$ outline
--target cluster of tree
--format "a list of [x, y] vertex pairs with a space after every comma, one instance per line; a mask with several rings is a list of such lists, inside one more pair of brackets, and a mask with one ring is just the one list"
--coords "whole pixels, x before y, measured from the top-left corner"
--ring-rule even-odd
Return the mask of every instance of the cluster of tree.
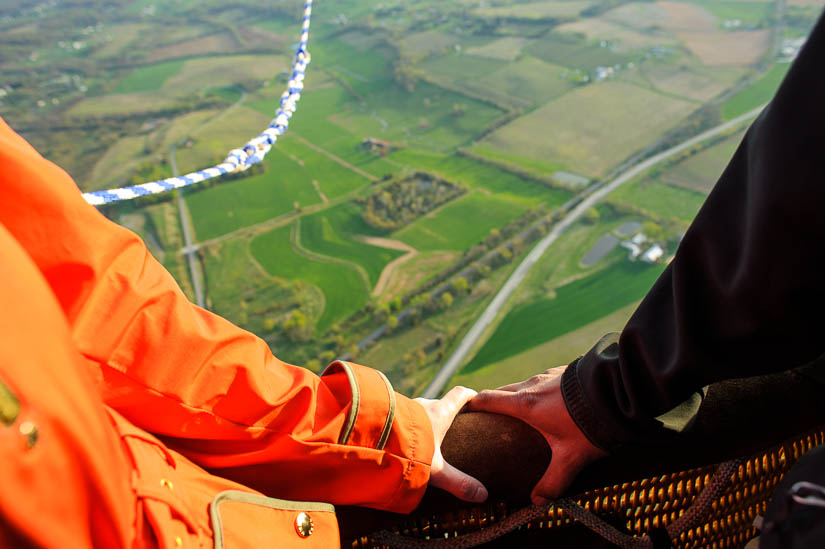
[[424, 342], [416, 348], [406, 353], [402, 356], [404, 374], [408, 376], [414, 374], [417, 370], [433, 361], [440, 362], [444, 357], [444, 352], [448, 338], [440, 332]]
[[426, 213], [466, 192], [466, 188], [462, 185], [441, 179], [422, 172], [418, 172], [410, 177], [400, 181], [393, 182], [368, 197], [358, 200], [363, 206], [362, 215], [365, 222], [371, 226], [381, 230], [392, 231], [404, 226]]

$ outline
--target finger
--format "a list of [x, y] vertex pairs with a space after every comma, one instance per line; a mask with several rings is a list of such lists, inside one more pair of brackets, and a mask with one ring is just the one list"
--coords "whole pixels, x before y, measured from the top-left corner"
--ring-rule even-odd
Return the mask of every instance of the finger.
[[523, 411], [522, 400], [520, 393], [497, 390], [485, 390], [475, 396], [469, 403], [469, 409], [473, 411], [483, 411], [519, 417]]
[[488, 496], [488, 492], [482, 483], [473, 477], [457, 469], [445, 461], [443, 467], [439, 474], [431, 477], [430, 484], [444, 490], [465, 501], [477, 503], [485, 501]]
[[462, 407], [474, 397], [477, 395], [477, 392], [466, 387], [460, 386], [455, 386], [441, 399], [441, 403], [445, 404], [450, 415], [450, 422]]
[[529, 389], [535, 386], [544, 384], [560, 376], [563, 371], [556, 372], [557, 368], [547, 370], [541, 374], [535, 375], [525, 380], [500, 387], [496, 390], [511, 392], [517, 392], [522, 390]]
[[583, 468], [584, 464], [567, 453], [554, 451], [550, 463], [547, 470], [532, 491], [531, 496], [532, 502], [538, 505], [542, 505], [561, 496], [569, 486], [579, 472]]

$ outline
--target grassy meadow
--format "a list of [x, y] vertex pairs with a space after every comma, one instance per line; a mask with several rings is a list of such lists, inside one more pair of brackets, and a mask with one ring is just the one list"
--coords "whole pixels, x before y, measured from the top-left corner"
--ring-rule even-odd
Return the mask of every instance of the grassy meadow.
[[356, 239], [360, 235], [371, 236], [381, 234], [362, 220], [359, 207], [351, 203], [344, 203], [339, 205], [302, 218], [300, 223], [301, 245], [312, 252], [339, 259], [359, 265], [367, 275], [370, 287], [374, 286], [387, 263], [404, 254], [404, 252], [370, 245]]
[[483, 239], [494, 229], [504, 225], [523, 212], [525, 208], [515, 203], [503, 201], [486, 194], [475, 192], [466, 195], [422, 217], [405, 227], [393, 233], [393, 237], [398, 239], [419, 250], [464, 250]]
[[316, 328], [317, 333], [323, 333], [333, 324], [347, 317], [362, 307], [367, 300], [367, 290], [361, 276], [355, 268], [338, 262], [324, 262], [311, 259], [295, 250], [291, 242], [292, 224], [265, 233], [252, 239], [250, 243], [250, 249], [253, 257], [270, 275], [289, 280], [305, 282], [318, 287], [324, 295], [323, 311], [317, 321]]
[[483, 366], [497, 362], [584, 326], [639, 300], [647, 292], [663, 270], [663, 266], [634, 262], [622, 261], [596, 273], [557, 288], [555, 298], [541, 298], [518, 306], [508, 313], [489, 340], [480, 348], [473, 359], [462, 368], [461, 373], [473, 372]]
[[644, 148], [696, 108], [693, 103], [672, 98], [625, 83], [610, 81], [577, 88], [554, 101], [502, 127], [484, 139], [481, 145], [506, 153], [563, 163], [573, 171], [592, 177], [599, 177], [630, 155]]

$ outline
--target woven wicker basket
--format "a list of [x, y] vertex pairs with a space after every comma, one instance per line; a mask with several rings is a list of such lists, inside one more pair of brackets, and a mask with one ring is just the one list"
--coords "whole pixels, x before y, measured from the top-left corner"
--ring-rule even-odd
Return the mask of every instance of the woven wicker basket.
[[[713, 548], [742, 547], [755, 536], [754, 519], [763, 514], [776, 486], [797, 459], [812, 448], [825, 442], [825, 429], [817, 429], [806, 434], [795, 437], [744, 460], [725, 491], [714, 503], [699, 525], [690, 529], [673, 541], [673, 547], [686, 548], [704, 547]], [[697, 468], [590, 490], [571, 498], [586, 509], [617, 528], [635, 536], [643, 536], [658, 528], [669, 525], [688, 509], [716, 470], [715, 465]], [[502, 503], [451, 511], [435, 516], [410, 517], [407, 523], [392, 529], [397, 533], [418, 539], [442, 539], [464, 535], [498, 522], [514, 510]], [[548, 547], [568, 546], [572, 541], [582, 548], [602, 544], [561, 509], [551, 509], [546, 518], [523, 525], [520, 539], [525, 541], [524, 530], [530, 530], [531, 545], [540, 540]], [[388, 547], [374, 542], [368, 537], [362, 537], [351, 544], [354, 549], [373, 549]], [[511, 534], [490, 545], [517, 546]]]

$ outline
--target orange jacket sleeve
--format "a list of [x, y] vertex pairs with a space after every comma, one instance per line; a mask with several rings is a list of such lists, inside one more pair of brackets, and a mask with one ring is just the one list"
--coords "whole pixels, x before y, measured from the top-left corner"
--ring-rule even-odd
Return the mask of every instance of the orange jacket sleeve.
[[336, 363], [321, 377], [276, 359], [261, 339], [188, 302], [171, 276], [153, 259], [138, 236], [111, 222], [85, 202], [67, 173], [44, 159], [0, 119], [0, 220], [29, 253], [54, 291], [71, 326], [73, 339], [101, 386], [105, 402], [135, 424], [162, 437], [166, 443], [212, 471], [276, 497], [368, 506], [398, 512], [409, 511], [417, 504], [427, 484], [433, 449], [432, 429], [421, 405], [393, 392], [382, 373], [356, 365]]

